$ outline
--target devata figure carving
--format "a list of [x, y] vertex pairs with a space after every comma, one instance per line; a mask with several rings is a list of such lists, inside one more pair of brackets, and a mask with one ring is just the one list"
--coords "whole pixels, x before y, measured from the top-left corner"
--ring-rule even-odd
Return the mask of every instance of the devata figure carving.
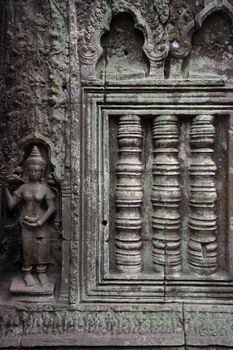
[[22, 229], [22, 245], [23, 265], [22, 269], [24, 281], [28, 287], [36, 285], [35, 280], [32, 274], [32, 270], [34, 265], [38, 276], [38, 279], [42, 287], [48, 285], [47, 266], [50, 262], [50, 234], [51, 228], [48, 222], [48, 220], [54, 212], [55, 210], [54, 198], [55, 196], [43, 178], [44, 173], [47, 165], [38, 148], [34, 146], [30, 154], [24, 164], [24, 168], [28, 175], [28, 181], [22, 185], [12, 194], [10, 192], [7, 185], [5, 188], [5, 192], [9, 209], [10, 209], [22, 203], [22, 211], [20, 217], [20, 222]]

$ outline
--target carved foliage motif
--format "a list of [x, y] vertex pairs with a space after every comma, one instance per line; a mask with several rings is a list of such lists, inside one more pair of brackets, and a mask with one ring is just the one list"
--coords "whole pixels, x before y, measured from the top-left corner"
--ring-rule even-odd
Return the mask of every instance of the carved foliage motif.
[[[98, 29], [102, 33], [104, 28], [108, 28], [108, 23], [106, 22], [105, 17], [109, 10], [109, 5], [107, 0], [100, 0], [102, 1], [94, 0], [88, 0], [84, 2], [81, 0], [76, 0], [76, 9], [78, 18], [77, 23], [78, 38], [79, 48], [79, 53], [84, 63], [88, 63], [91, 61], [96, 61], [99, 55], [98, 48], [96, 47], [95, 36]], [[101, 22], [103, 22], [103, 27], [101, 26]]]
[[200, 12], [204, 7], [204, 1], [206, 0], [193, 1], [175, 0], [171, 0], [171, 8], [170, 12], [171, 16], [170, 18], [171, 22], [175, 25], [177, 33], [181, 36], [186, 26], [194, 20], [196, 14]]
[[154, 145], [154, 160], [152, 172], [153, 174], [153, 183], [151, 199], [153, 207], [152, 221], [153, 237], [152, 235], [153, 247], [152, 251], [153, 257], [153, 266], [156, 271], [169, 272], [181, 271], [181, 262], [180, 239], [179, 235], [180, 221], [179, 207], [180, 199], [180, 191], [179, 182], [180, 166], [177, 158], [179, 138], [178, 121], [177, 116], [167, 116], [158, 116], [154, 118], [153, 125], [153, 134], [152, 134]]
[[68, 67], [68, 37], [66, 13], [66, 1], [51, 0], [47, 2], [41, 2], [40, 4], [34, 0], [24, 1], [9, 1], [9, 20], [8, 43], [9, 47], [8, 56], [7, 87], [7, 114], [2, 118], [1, 125], [3, 152], [7, 162], [15, 158], [18, 150], [17, 142], [24, 137], [37, 131], [43, 135], [49, 137], [56, 146], [57, 162], [63, 163], [64, 159], [64, 126], [66, 115]]
[[174, 26], [170, 23], [168, 25], [169, 13], [169, 4], [170, 0], [163, 0], [162, 2], [157, 0], [137, 1], [128, 0], [112, 1], [106, 1], [108, 0], [86, 2], [84, 3], [80, 0], [76, 0], [76, 7], [78, 19], [78, 29], [77, 34], [80, 47], [80, 55], [82, 63], [92, 65], [96, 63], [102, 52], [100, 45], [100, 39], [103, 33], [109, 29], [111, 18], [119, 13], [126, 12], [133, 14], [136, 26], [143, 30], [145, 39], [144, 50], [148, 57], [153, 61], [161, 61], [166, 55], [169, 48], [169, 39], [168, 34], [172, 32], [171, 28]]
[[142, 146], [142, 128], [140, 122], [140, 117], [133, 115], [121, 116], [119, 121], [118, 132], [119, 158], [116, 169], [116, 173], [118, 178], [116, 190], [116, 205], [117, 209], [116, 218], [116, 227], [117, 231], [116, 240], [116, 264], [118, 269], [125, 272], [137, 272], [141, 270], [141, 252], [140, 254], [141, 241], [140, 232], [142, 224], [142, 220], [140, 210], [143, 195], [141, 178], [143, 168], [141, 160]]
[[217, 258], [216, 223], [215, 204], [217, 196], [216, 191], [215, 180], [216, 166], [212, 158], [214, 139], [215, 135], [214, 116], [210, 115], [199, 115], [194, 118], [191, 127], [191, 137], [190, 142], [192, 150], [192, 158], [190, 167], [191, 185], [191, 197], [190, 201], [191, 211], [189, 226], [191, 231], [191, 235], [189, 243], [189, 254], [188, 258], [191, 269], [200, 274], [212, 274], [217, 268]]

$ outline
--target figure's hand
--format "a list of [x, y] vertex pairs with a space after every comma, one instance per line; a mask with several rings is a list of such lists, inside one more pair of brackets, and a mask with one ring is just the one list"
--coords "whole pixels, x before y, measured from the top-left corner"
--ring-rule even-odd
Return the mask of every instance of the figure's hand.
[[23, 221], [26, 221], [28, 223], [36, 223], [38, 221], [39, 217], [38, 214], [36, 217], [32, 216], [34, 217], [29, 216], [25, 216], [23, 219]]
[[26, 221], [23, 220], [22, 222], [23, 226], [24, 226], [29, 229], [36, 228], [36, 223], [33, 223]]
[[41, 227], [43, 224], [41, 220], [38, 220], [37, 223], [36, 221], [37, 227]]
[[24, 226], [30, 229], [41, 227], [43, 223], [39, 220], [36, 222], [30, 222], [23, 220], [22, 222]]

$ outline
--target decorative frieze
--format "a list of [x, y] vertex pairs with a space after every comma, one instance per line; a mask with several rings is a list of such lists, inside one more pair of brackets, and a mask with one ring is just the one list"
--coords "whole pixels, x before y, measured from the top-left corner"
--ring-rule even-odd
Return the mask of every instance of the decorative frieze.
[[163, 307], [157, 310], [152, 306], [150, 310], [130, 311], [131, 310], [117, 311], [119, 310], [77, 311], [58, 310], [48, 311], [12, 311], [8, 310], [8, 317], [0, 314], [0, 335], [1, 341], [0, 348], [3, 344], [16, 346], [17, 342], [22, 346], [29, 347], [35, 341], [48, 346], [51, 344], [73, 346], [75, 345], [83, 347], [83, 344], [100, 346], [118, 345], [124, 346], [126, 336], [128, 345], [151, 345], [158, 342], [163, 345], [167, 345], [171, 336], [176, 345], [183, 344], [182, 313], [181, 309], [177, 304], [169, 309]]
[[190, 237], [188, 248], [188, 259], [191, 270], [199, 274], [207, 275], [213, 273], [218, 267], [216, 232], [217, 227], [216, 223], [215, 204], [217, 196], [216, 191], [215, 180], [216, 166], [212, 156], [215, 133], [214, 120], [214, 116], [210, 115], [198, 115], [193, 120], [191, 125], [190, 142], [192, 155], [190, 168], [191, 186], [191, 195], [190, 202], [191, 212], [189, 221]]
[[153, 121], [153, 130], [152, 134], [153, 142], [153, 151], [154, 157], [152, 173], [153, 173], [153, 183], [151, 199], [153, 208], [152, 217], [152, 224], [153, 234], [152, 241], [153, 267], [156, 271], [172, 273], [181, 270], [181, 264], [182, 260], [181, 256], [179, 231], [180, 225], [180, 216], [179, 212], [180, 196], [181, 196], [179, 183], [180, 167], [178, 159], [179, 130], [178, 127], [178, 117], [174, 115], [156, 116]]
[[143, 194], [141, 177], [143, 168], [141, 159], [142, 145], [142, 129], [140, 116], [132, 115], [125, 115], [120, 117], [118, 127], [118, 135], [119, 157], [116, 169], [117, 178], [116, 195], [116, 200], [115, 202], [117, 210], [116, 215], [116, 227], [117, 233], [115, 238], [116, 252], [115, 250], [116, 260], [116, 265], [119, 270], [123, 272], [139, 272], [141, 269], [141, 254], [140, 250], [141, 246], [141, 237], [140, 233], [142, 224], [142, 221], [140, 209], [142, 201]]

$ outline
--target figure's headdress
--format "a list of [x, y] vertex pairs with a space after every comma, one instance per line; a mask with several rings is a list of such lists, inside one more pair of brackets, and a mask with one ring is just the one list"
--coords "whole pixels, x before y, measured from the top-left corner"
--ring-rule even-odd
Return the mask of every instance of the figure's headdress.
[[34, 146], [31, 151], [30, 155], [28, 157], [25, 161], [25, 165], [28, 166], [30, 164], [40, 165], [41, 167], [45, 168], [47, 163], [43, 157], [42, 156], [37, 146]]

